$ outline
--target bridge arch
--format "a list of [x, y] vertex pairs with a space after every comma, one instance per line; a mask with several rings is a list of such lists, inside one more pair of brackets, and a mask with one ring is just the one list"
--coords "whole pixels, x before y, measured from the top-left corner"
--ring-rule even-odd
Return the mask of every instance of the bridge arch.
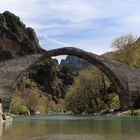
[[104, 57], [88, 52], [85, 51], [77, 48], [71, 47], [66, 47], [64, 48], [60, 48], [52, 50], [45, 52], [45, 54], [41, 56], [34, 62], [21, 73], [16, 80], [13, 87], [17, 87], [16, 86], [18, 82], [24, 74], [25, 73], [40, 61], [47, 58], [48, 57], [50, 57], [62, 55], [71, 55], [76, 56], [85, 60], [96, 66], [98, 68], [108, 77], [115, 87], [118, 94], [121, 108], [124, 110], [127, 108], [128, 108], [129, 99], [129, 95], [128, 90], [126, 84], [122, 83], [122, 82], [117, 74], [116, 70], [116, 66], [114, 66], [118, 64], [121, 65], [121, 63], [115, 62], [113, 62]]

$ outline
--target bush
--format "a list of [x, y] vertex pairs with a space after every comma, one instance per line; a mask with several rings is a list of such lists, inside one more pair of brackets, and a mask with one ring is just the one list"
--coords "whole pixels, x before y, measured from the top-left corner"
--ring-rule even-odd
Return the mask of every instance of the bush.
[[18, 105], [14, 106], [14, 108], [12, 109], [12, 113], [16, 114], [17, 115], [27, 115], [28, 114], [28, 110], [26, 106], [24, 105]]
[[[113, 107], [118, 108], [119, 104], [118, 96], [115, 94], [113, 90], [109, 91], [108, 90], [110, 87], [111, 89], [111, 84], [108, 78], [102, 73], [97, 69], [96, 69], [93, 67], [89, 68], [80, 72], [79, 76], [76, 77], [75, 80], [74, 84], [69, 88], [67, 93], [66, 96], [65, 102], [66, 108], [66, 110], [73, 111], [73, 113], [79, 114], [83, 113], [88, 114], [92, 114], [100, 112], [101, 110], [110, 109]], [[115, 97], [116, 95], [116, 99]]]
[[110, 105], [112, 109], [116, 109], [120, 108], [120, 104], [118, 95], [115, 95], [114, 93], [114, 97], [113, 97]]

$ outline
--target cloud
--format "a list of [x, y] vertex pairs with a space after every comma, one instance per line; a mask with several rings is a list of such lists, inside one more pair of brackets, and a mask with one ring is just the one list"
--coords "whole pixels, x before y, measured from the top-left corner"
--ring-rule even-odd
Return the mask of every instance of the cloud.
[[45, 39], [53, 43], [54, 44], [55, 44], [61, 47], [69, 47], [72, 46], [63, 42], [58, 41], [58, 40], [47, 38]]
[[[45, 17], [49, 19], [47, 20], [59, 19], [57, 20], [72, 22], [72, 23], [74, 22], [86, 20], [97, 16], [97, 10], [94, 6], [89, 3], [88, 3], [84, 0], [78, 0], [80, 1], [72, 0], [59, 0], [61, 1], [55, 0], [45, 0], [47, 1], [38, 2], [38, 9], [39, 7], [41, 11], [41, 15], [47, 16]], [[45, 13], [45, 9], [47, 9], [46, 11]], [[36, 2], [35, 5], [36, 7]]]
[[[53, 48], [68, 47], [72, 46], [71, 45], [64, 42], [53, 39], [49, 38], [45, 36], [43, 37], [44, 38], [40, 37], [40, 43], [43, 47], [44, 46], [45, 49], [48, 50], [50, 48], [50, 49]], [[47, 47], [48, 45], [49, 47]]]
[[80, 47], [84, 49], [98, 53], [102, 53], [110, 50], [109, 46], [109, 42], [114, 38], [122, 34], [133, 33], [139, 35], [140, 33], [140, 7], [139, 9], [140, 1], [138, 0], [97, 0], [38, 0], [23, 0], [25, 1], [17, 0], [0, 0], [0, 12], [7, 10], [13, 12], [17, 15], [20, 16], [23, 21], [27, 26], [31, 26], [35, 29], [40, 40], [41, 45], [45, 48], [50, 49], [61, 46], [71, 44], [76, 47]]

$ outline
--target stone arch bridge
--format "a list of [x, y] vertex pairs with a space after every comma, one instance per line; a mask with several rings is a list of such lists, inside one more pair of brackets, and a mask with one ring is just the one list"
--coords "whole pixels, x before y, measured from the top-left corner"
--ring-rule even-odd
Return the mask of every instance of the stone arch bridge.
[[140, 69], [135, 68], [119, 62], [110, 60], [104, 57], [75, 48], [71, 47], [64, 47], [66, 48], [61, 48], [48, 51], [44, 54], [42, 55], [38, 54], [34, 55], [29, 55], [22, 57], [17, 58], [4, 61], [0, 62], [0, 97], [3, 101], [3, 108], [6, 113], [10, 108], [10, 104], [12, 96], [13, 91], [23, 75], [38, 62], [49, 57], [61, 55], [73, 55], [84, 59], [91, 63], [97, 67], [104, 73], [105, 73], [114, 85], [118, 94], [120, 102], [121, 108], [124, 109], [128, 108], [130, 100], [131, 100], [131, 95], [135, 94], [139, 92], [140, 92]]

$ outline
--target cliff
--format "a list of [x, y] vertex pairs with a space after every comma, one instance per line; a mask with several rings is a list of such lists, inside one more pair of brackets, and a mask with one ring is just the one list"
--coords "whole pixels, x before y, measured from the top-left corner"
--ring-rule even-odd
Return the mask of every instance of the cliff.
[[19, 17], [8, 11], [4, 12], [5, 13], [0, 14], [0, 60], [3, 60], [13, 58], [19, 56], [21, 56], [29, 54], [41, 53], [42, 50], [39, 44], [39, 42], [36, 35], [35, 31], [31, 28], [30, 27], [26, 27], [24, 23], [21, 21]]
[[66, 59], [62, 59], [60, 63], [60, 65], [65, 66], [66, 66], [79, 73], [79, 71], [88, 67], [92, 65], [88, 62], [82, 59], [75, 56], [67, 56]]

